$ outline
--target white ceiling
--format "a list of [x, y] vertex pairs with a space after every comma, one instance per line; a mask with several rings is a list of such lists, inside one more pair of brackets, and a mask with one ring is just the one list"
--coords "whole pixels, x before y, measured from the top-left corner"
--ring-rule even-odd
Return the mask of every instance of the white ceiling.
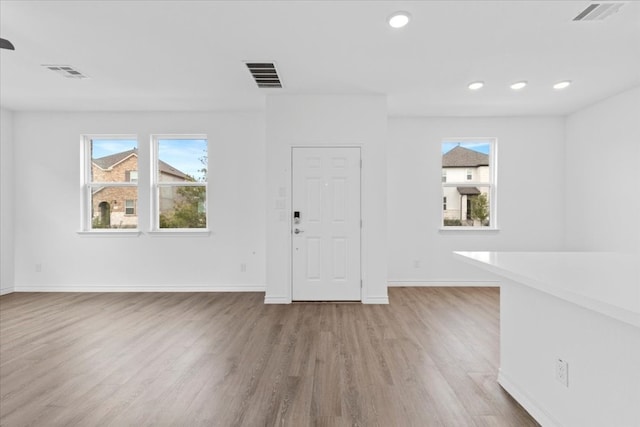
[[[581, 0], [561, 1], [217, 1], [18, 1], [0, 0], [0, 36], [13, 42], [16, 51], [1, 50], [0, 104], [11, 110], [125, 111], [263, 110], [265, 94], [387, 94], [390, 115], [469, 116], [510, 115], [563, 115], [640, 84], [640, 2], [630, 1], [616, 14], [602, 22], [571, 22], [590, 2]], [[244, 65], [243, 61], [276, 61], [284, 89], [258, 89]], [[44, 68], [42, 64], [71, 65], [91, 77], [85, 80], [68, 79]], [[386, 24], [386, 18], [395, 10], [408, 10], [413, 18], [409, 26], [396, 31]], [[554, 91], [550, 85], [566, 78], [575, 83], [564, 91]], [[507, 85], [518, 80], [529, 80], [528, 88], [513, 93]], [[473, 80], [484, 80], [487, 86], [475, 93], [465, 87]]]

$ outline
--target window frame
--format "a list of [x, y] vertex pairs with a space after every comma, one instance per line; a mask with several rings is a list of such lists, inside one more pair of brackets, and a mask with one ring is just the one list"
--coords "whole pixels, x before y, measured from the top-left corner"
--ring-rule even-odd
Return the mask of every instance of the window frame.
[[[136, 211], [137, 211], [136, 207], [137, 203], [136, 204], [136, 199], [125, 199], [124, 203], [125, 215], [136, 215]], [[132, 209], [132, 212], [130, 213], [126, 212], [128, 211], [126, 210], [130, 208], [127, 206], [127, 202], [132, 202], [132, 206], [133, 205], [130, 209]]]
[[139, 141], [137, 134], [83, 134], [80, 139], [80, 229], [77, 234], [96, 235], [117, 235], [121, 236], [126, 235], [136, 236], [140, 234], [140, 224], [138, 220], [135, 228], [92, 228], [92, 204], [93, 202], [91, 189], [95, 187], [115, 187], [136, 188], [139, 195], [139, 187], [138, 182], [108, 182], [92, 181], [92, 149], [91, 145], [94, 140], [104, 139], [113, 140], [135, 140], [138, 147]]
[[[489, 182], [481, 182], [474, 180], [467, 180], [467, 169], [462, 181], [452, 181], [449, 179], [445, 182], [440, 182], [441, 192], [441, 196], [445, 198], [444, 188], [449, 187], [468, 186], [483, 187], [488, 188], [489, 206], [489, 226], [444, 226], [445, 212], [441, 205], [439, 230], [444, 232], [451, 231], [459, 232], [498, 231], [498, 199], [497, 195], [498, 183], [498, 139], [495, 137], [452, 137], [441, 139], [439, 152], [442, 153], [442, 144], [449, 142], [459, 142], [463, 144], [466, 142], [476, 142], [480, 141], [489, 143]], [[440, 154], [440, 170], [444, 170], [442, 164], [442, 154]]]
[[[129, 170], [128, 172], [127, 170], [128, 182], [133, 182], [137, 183], [139, 179], [139, 177], [138, 170]], [[131, 176], [134, 175], [135, 175], [135, 179]]]
[[[158, 144], [159, 140], [165, 140], [169, 139], [178, 140], [201, 139], [207, 141], [207, 158], [209, 150], [209, 137], [205, 134], [152, 134], [150, 138], [151, 152], [150, 160], [151, 162], [151, 186], [150, 190], [151, 198], [150, 221], [151, 227], [149, 233], [151, 235], [177, 236], [180, 235], [210, 235], [209, 200], [209, 191], [208, 178], [206, 182], [163, 181], [159, 181], [159, 148]], [[160, 204], [159, 189], [162, 187], [205, 187], [205, 214], [206, 228], [160, 228]], [[209, 171], [209, 164], [205, 166]]]

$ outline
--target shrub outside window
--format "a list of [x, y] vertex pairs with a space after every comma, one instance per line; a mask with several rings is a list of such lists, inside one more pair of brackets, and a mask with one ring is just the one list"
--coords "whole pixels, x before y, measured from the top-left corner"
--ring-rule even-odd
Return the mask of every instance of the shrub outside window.
[[443, 201], [442, 216], [442, 227], [446, 229], [478, 229], [482, 228], [496, 229], [496, 148], [497, 144], [495, 138], [455, 138], [442, 141], [442, 175], [448, 178], [442, 182]]
[[152, 140], [152, 151], [153, 155], [152, 164], [152, 205], [153, 209], [152, 222], [154, 231], [186, 230], [199, 231], [206, 230], [208, 226], [207, 213], [207, 181], [208, 159], [208, 141], [205, 135], [155, 135]]

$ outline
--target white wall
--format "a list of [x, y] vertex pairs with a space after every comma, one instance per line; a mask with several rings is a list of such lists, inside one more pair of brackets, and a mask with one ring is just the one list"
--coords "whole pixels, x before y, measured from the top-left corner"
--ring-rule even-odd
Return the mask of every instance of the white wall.
[[353, 145], [362, 147], [363, 168], [362, 173], [362, 214], [363, 224], [362, 241], [363, 303], [388, 303], [386, 282], [387, 274], [387, 232], [386, 169], [387, 115], [386, 96], [361, 96], [319, 95], [315, 96], [271, 96], [267, 98], [266, 132], [267, 146], [266, 204], [267, 232], [267, 285], [265, 303], [287, 303], [291, 301], [290, 252], [290, 242], [291, 146]]
[[[389, 123], [388, 185], [389, 284], [409, 285], [426, 284], [470, 284], [496, 281], [495, 276], [482, 272], [453, 259], [452, 250], [534, 251], [562, 249], [564, 239], [563, 223], [564, 219], [564, 118], [390, 118]], [[500, 231], [440, 231], [442, 202], [441, 183], [441, 141], [452, 137], [496, 137], [498, 149], [497, 192], [497, 223]]]
[[[265, 167], [264, 116], [259, 113], [25, 113], [14, 113], [14, 147], [15, 171], [20, 176], [15, 181], [15, 276], [16, 290], [99, 290], [150, 289], [163, 290], [264, 289], [265, 261], [264, 183]], [[150, 136], [154, 133], [205, 133], [209, 139], [209, 220], [212, 233], [209, 237], [155, 237], [144, 233], [149, 227], [149, 167]], [[139, 225], [143, 233], [138, 237], [95, 237], [79, 236], [76, 232], [80, 227], [80, 134], [138, 134], [140, 159], [139, 172]], [[241, 263], [246, 263], [246, 272], [241, 272]], [[36, 263], [41, 265], [41, 272], [36, 271]]]
[[13, 189], [14, 181], [13, 140], [13, 113], [3, 108], [0, 112], [0, 295], [13, 291], [14, 283], [14, 238], [13, 225], [14, 218], [13, 201], [14, 193]]
[[[640, 250], [640, 232], [633, 219], [640, 210], [640, 200], [635, 194], [640, 144], [640, 88], [635, 88], [571, 115], [564, 118], [392, 118], [387, 121], [385, 97], [376, 96], [268, 96], [266, 118], [259, 113], [13, 113], [2, 110], [2, 289], [5, 293], [15, 283], [19, 290], [77, 288], [159, 287], [166, 290], [173, 286], [262, 288], [267, 282], [267, 300], [286, 301], [290, 294], [288, 250], [290, 213], [276, 209], [277, 200], [289, 207], [290, 181], [289, 161], [291, 145], [357, 144], [363, 147], [364, 276], [367, 299], [386, 301], [385, 280], [393, 284], [449, 284], [495, 282], [495, 278], [454, 261], [450, 253], [455, 250]], [[138, 133], [141, 156], [148, 156], [149, 133], [203, 132], [210, 135], [211, 189], [210, 221], [214, 232], [210, 237], [173, 239], [147, 236], [115, 239], [79, 237], [75, 232], [79, 227], [79, 136], [84, 133]], [[498, 232], [441, 232], [440, 143], [444, 137], [497, 137], [498, 143]], [[140, 229], [148, 230], [148, 164], [141, 162]], [[247, 263], [247, 272], [240, 272], [240, 263]], [[21, 179], [13, 181], [18, 170]]]
[[638, 191], [640, 180], [640, 86], [605, 100], [573, 114], [567, 118], [566, 133], [566, 245], [569, 250], [591, 250], [640, 251], [640, 198]]

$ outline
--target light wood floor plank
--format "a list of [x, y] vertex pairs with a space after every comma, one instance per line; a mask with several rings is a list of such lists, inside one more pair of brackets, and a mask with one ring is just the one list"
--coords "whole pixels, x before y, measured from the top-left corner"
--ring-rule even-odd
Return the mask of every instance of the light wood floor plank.
[[499, 353], [499, 290], [495, 288], [390, 288], [390, 305], [304, 303], [281, 306], [263, 304], [263, 293], [17, 293], [0, 297], [0, 426], [296, 426], [538, 426], [532, 418], [496, 383]]

